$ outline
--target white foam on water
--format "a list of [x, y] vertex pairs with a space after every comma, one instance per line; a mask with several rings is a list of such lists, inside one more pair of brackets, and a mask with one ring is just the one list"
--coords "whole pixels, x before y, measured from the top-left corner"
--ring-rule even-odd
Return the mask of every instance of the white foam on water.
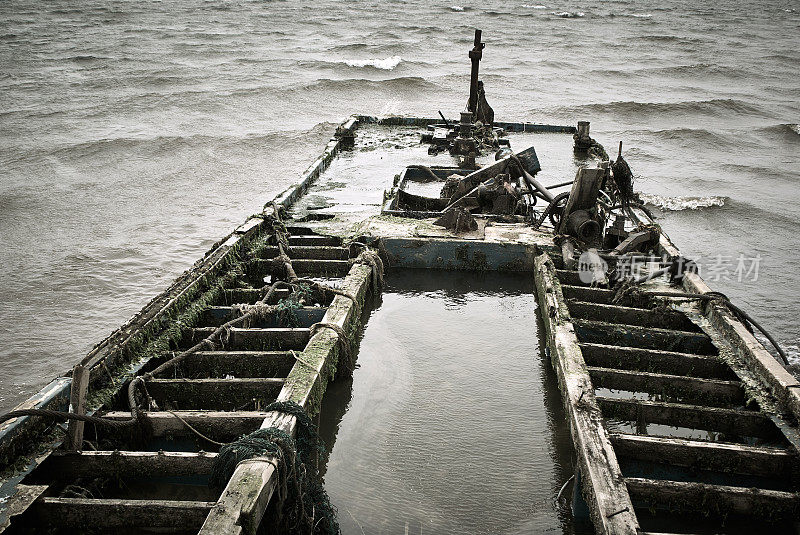
[[671, 211], [694, 210], [703, 208], [724, 206], [725, 201], [725, 197], [716, 196], [700, 197], [693, 197], [665, 196], [642, 193], [640, 193], [640, 197], [645, 204], [655, 206], [663, 210]]
[[540, 4], [524, 4], [520, 7], [524, 8], [535, 9], [545, 9], [548, 7], [547, 6]]
[[788, 344], [784, 342], [782, 345], [785, 352], [790, 363], [796, 366], [800, 365], [800, 347], [796, 344]]
[[561, 12], [553, 12], [552, 14], [561, 18], [581, 18], [585, 16], [585, 12], [570, 12], [565, 11]]
[[800, 135], [800, 124], [788, 124], [789, 128], [799, 135]]
[[462, 6], [454, 5], [449, 8], [453, 11], [458, 12], [462, 12], [464, 11], [464, 7]]
[[346, 60], [342, 62], [352, 67], [372, 67], [384, 70], [393, 70], [397, 65], [401, 63], [402, 59], [400, 56], [395, 55], [387, 58], [379, 59], [381, 58], [361, 60]]

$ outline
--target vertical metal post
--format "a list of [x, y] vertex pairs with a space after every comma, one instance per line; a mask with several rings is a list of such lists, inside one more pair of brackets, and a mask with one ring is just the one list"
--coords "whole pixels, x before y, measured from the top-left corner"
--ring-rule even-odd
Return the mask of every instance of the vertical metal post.
[[478, 29], [475, 30], [474, 44], [474, 48], [468, 52], [472, 63], [470, 86], [470, 94], [468, 104], [468, 110], [473, 114], [475, 113], [477, 105], [478, 93], [478, 83], [479, 63], [482, 57], [482, 51], [485, 46], [485, 44], [481, 42], [481, 37], [482, 31]]

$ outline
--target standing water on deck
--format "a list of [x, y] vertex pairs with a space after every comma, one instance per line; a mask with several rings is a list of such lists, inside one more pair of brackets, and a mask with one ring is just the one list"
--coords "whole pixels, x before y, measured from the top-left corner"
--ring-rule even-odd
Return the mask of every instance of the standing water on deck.
[[382, 301], [370, 315], [359, 350], [358, 367], [351, 380], [331, 384], [323, 400], [321, 432], [331, 450], [325, 473], [325, 487], [337, 509], [343, 533], [574, 533], [567, 513], [554, 500], [564, 481], [573, 473], [571, 445], [552, 372], [539, 349], [533, 277], [521, 275], [411, 270], [390, 272]]

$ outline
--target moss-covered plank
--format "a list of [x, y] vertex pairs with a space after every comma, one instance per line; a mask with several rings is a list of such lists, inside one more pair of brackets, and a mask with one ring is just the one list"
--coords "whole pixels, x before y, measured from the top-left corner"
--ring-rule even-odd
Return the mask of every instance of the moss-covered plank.
[[[277, 483], [274, 462], [269, 458], [256, 458], [240, 463], [228, 483], [219, 501], [209, 515], [200, 531], [200, 535], [218, 535], [236, 533], [254, 534], [265, 512]], [[278, 397], [278, 401], [293, 401], [304, 407], [310, 415], [319, 410], [319, 404], [328, 382], [342, 365], [342, 350], [336, 333], [329, 329], [320, 329], [310, 340], [292, 369]], [[343, 295], [336, 295], [323, 319], [324, 323], [333, 323], [339, 325], [351, 337], [360, 322], [360, 316], [369, 288], [373, 270], [367, 265], [353, 264], [340, 289], [356, 298], [356, 304]], [[261, 428], [276, 427], [294, 435], [296, 418], [280, 413], [270, 413], [262, 424]], [[344, 342], [350, 345], [353, 340], [349, 339]]]
[[[329, 379], [333, 377], [337, 371], [353, 364], [341, 362], [341, 352], [342, 348], [336, 333], [330, 329], [322, 328], [311, 338], [302, 355], [303, 362], [296, 363], [286, 380], [286, 384], [278, 399], [294, 401], [305, 407], [309, 413], [315, 413]], [[371, 267], [361, 264], [354, 264], [342, 284], [340, 289], [354, 296], [358, 300], [355, 304], [347, 297], [336, 295], [328, 309], [322, 321], [339, 325], [349, 337], [345, 344], [352, 348], [352, 338], [359, 325], [360, 318], [369, 288], [372, 272]]]
[[38, 523], [66, 528], [86, 529], [89, 525], [93, 528], [167, 528], [198, 529], [215, 503], [211, 502], [166, 500], [92, 499], [44, 497], [35, 502], [26, 519]]
[[589, 366], [623, 369], [637, 371], [729, 380], [737, 379], [736, 375], [724, 361], [716, 356], [700, 355], [651, 349], [636, 348], [606, 344], [582, 343], [580, 345], [584, 359]]
[[[267, 457], [256, 457], [239, 463], [217, 502], [207, 516], [198, 535], [236, 535], [240, 534], [255, 535], [278, 482], [278, 475], [274, 459]], [[261, 428], [274, 427], [294, 436], [297, 424], [296, 417], [272, 411], [262, 422]]]
[[576, 318], [639, 326], [644, 327], [660, 328], [693, 332], [699, 332], [700, 328], [693, 323], [682, 312], [662, 309], [645, 309], [598, 303], [572, 300], [567, 302], [572, 317]]
[[614, 345], [709, 355], [717, 354], [717, 350], [708, 335], [704, 333], [696, 333], [630, 325], [615, 324], [599, 321], [574, 319], [573, 322], [578, 339], [582, 342]]
[[151, 379], [146, 382], [148, 392], [162, 408], [167, 405], [185, 410], [192, 409], [235, 410], [249, 403], [258, 403], [265, 405], [275, 399], [283, 386], [284, 382], [283, 378], [231, 378], [225, 379], [208, 378], [204, 379]]
[[[229, 375], [238, 378], [261, 377], [276, 377], [285, 378], [296, 361], [293, 355], [287, 351], [199, 351], [184, 358], [179, 367], [179, 371], [184, 377], [191, 378], [221, 378]], [[167, 370], [158, 377], [168, 378], [174, 376], [174, 370]]]
[[[309, 340], [310, 333], [309, 328], [241, 328], [234, 327], [229, 329], [229, 338], [225, 347], [234, 350], [301, 350]], [[211, 335], [216, 327], [203, 327], [191, 329], [185, 343], [185, 347], [190, 347]]]
[[99, 474], [106, 476], [131, 477], [164, 477], [202, 475], [209, 475], [217, 453], [202, 452], [138, 451], [94, 451], [72, 452], [55, 451], [41, 467], [49, 472], [58, 480], [70, 482], [79, 478], [95, 478]]
[[[183, 421], [187, 422], [201, 433], [216, 440], [229, 440], [254, 431], [259, 428], [268, 413], [260, 411], [216, 411], [180, 410], [173, 413], [162, 411], [145, 411], [142, 417], [146, 420], [149, 431], [154, 438], [170, 437], [191, 437], [195, 436]], [[129, 420], [132, 415], [127, 411], [113, 411], [102, 415], [107, 418], [120, 421]]]

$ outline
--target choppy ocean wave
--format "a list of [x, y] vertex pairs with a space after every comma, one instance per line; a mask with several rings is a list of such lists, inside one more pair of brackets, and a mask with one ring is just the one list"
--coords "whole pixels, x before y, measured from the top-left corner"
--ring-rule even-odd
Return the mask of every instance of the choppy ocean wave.
[[666, 211], [673, 211], [694, 210], [703, 208], [724, 206], [726, 198], [718, 196], [698, 197], [663, 196], [644, 193], [640, 193], [640, 197], [646, 204], [657, 207]]
[[591, 73], [599, 76], [612, 77], [619, 79], [644, 79], [649, 82], [652, 77], [664, 77], [672, 80], [677, 79], [695, 80], [700, 77], [716, 77], [722, 80], [743, 79], [751, 78], [756, 75], [752, 70], [739, 67], [726, 67], [715, 64], [701, 63], [694, 64], [682, 64], [663, 67], [640, 66], [631, 68], [621, 68], [609, 69], [604, 67], [592, 70]]
[[308, 91], [350, 91], [355, 90], [362, 91], [366, 89], [394, 91], [431, 90], [438, 88], [437, 84], [418, 76], [408, 76], [404, 77], [399, 77], [382, 80], [370, 80], [361, 78], [339, 79], [321, 79], [314, 82], [302, 85], [301, 89]]
[[789, 142], [790, 143], [800, 142], [800, 126], [796, 123], [782, 123], [759, 128], [752, 130], [755, 134], [767, 136], [769, 138], [773, 138], [777, 137]]
[[108, 60], [113, 58], [101, 56], [87, 55], [78, 55], [67, 58], [67, 60], [79, 63], [86, 62], [90, 62], [102, 60]]
[[800, 65], [800, 57], [796, 54], [789, 54], [775, 53], [763, 56], [762, 59], [769, 62], [777, 62], [794, 67]]
[[697, 44], [705, 42], [705, 40], [701, 38], [691, 36], [668, 34], [654, 34], [652, 35], [644, 35], [634, 36], [630, 39], [637, 41], [641, 41], [672, 44], [670, 43], [687, 44]]
[[605, 103], [596, 103], [577, 106], [568, 108], [577, 114], [592, 114], [597, 113], [627, 116], [635, 116], [639, 117], [656, 114], [700, 114], [730, 117], [731, 113], [744, 115], [769, 116], [764, 110], [757, 106], [738, 99], [710, 99], [708, 100], [669, 102], [654, 102], [620, 101]]
[[366, 67], [370, 67], [382, 70], [392, 70], [401, 63], [402, 59], [398, 54], [387, 58], [381, 58], [357, 60], [342, 60], [337, 63], [345, 64], [351, 67], [357, 67], [361, 68]]
[[612, 12], [607, 16], [612, 18], [616, 17], [645, 19], [649, 19], [653, 17], [652, 13], [637, 13], [633, 12], [629, 13], [616, 13]]
[[322, 122], [307, 130], [295, 130], [261, 133], [177, 136], [165, 135], [148, 135], [108, 138], [57, 145], [46, 149], [16, 150], [11, 153], [0, 152], [0, 163], [11, 166], [27, 161], [39, 161], [54, 157], [66, 160], [92, 159], [112, 155], [156, 154], [196, 148], [211, 147], [219, 148], [229, 146], [251, 147], [255, 150], [265, 147], [276, 149], [283, 147], [290, 147], [299, 141], [309, 138], [320, 137], [335, 130], [335, 123]]
[[742, 137], [727, 131], [714, 131], [702, 128], [675, 128], [671, 129], [655, 130], [646, 133], [661, 140], [670, 141], [676, 141], [684, 145], [689, 144], [696, 147], [701, 146], [710, 147], [714, 148], [736, 144], [741, 148], [742, 145], [746, 144]]
[[581, 18], [585, 17], [585, 12], [569, 11], [561, 11], [559, 12], [555, 11], [551, 13], [551, 14], [557, 17], [562, 18], [568, 19], [577, 18]]
[[331, 51], [337, 53], [343, 53], [346, 55], [353, 53], [374, 56], [374, 57], [385, 56], [392, 56], [403, 49], [403, 44], [389, 40], [386, 42], [374, 41], [370, 40], [370, 42], [365, 42], [361, 41], [357, 42], [339, 44], [331, 47]]

